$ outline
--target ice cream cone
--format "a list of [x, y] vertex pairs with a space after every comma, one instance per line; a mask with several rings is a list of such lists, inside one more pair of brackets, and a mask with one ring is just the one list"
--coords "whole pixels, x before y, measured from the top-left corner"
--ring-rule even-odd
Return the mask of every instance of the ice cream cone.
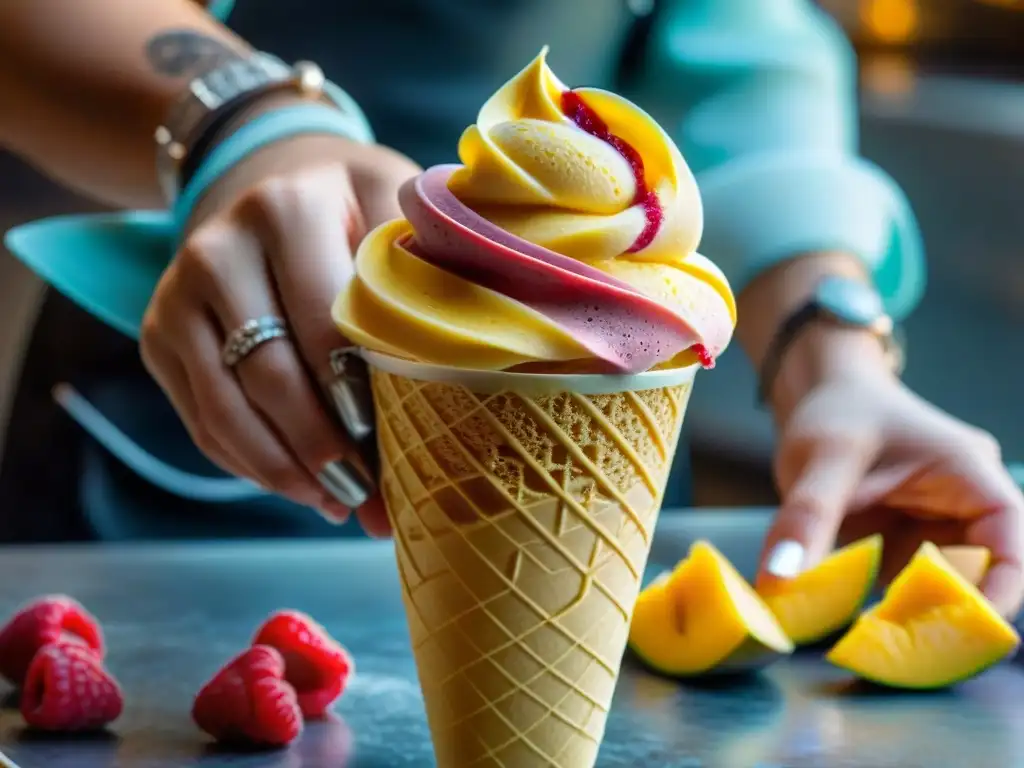
[[439, 768], [468, 768], [472, 766], [593, 768], [601, 741], [659, 508], [692, 384], [694, 369], [654, 372], [631, 377], [557, 376], [480, 372], [446, 375], [444, 369], [369, 355], [381, 454], [381, 486], [391, 519], [410, 631]]

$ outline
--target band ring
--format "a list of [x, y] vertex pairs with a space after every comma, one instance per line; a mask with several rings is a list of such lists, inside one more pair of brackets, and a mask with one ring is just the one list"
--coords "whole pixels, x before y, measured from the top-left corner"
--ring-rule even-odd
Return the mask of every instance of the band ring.
[[222, 350], [222, 360], [227, 367], [233, 368], [262, 345], [273, 340], [288, 337], [288, 330], [285, 321], [279, 317], [267, 315], [249, 320], [228, 335]]

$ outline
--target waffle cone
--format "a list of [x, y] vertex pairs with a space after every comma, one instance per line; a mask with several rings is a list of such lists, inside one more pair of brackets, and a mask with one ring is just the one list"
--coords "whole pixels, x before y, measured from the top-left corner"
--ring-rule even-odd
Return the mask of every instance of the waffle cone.
[[656, 520], [689, 395], [690, 383], [594, 396], [563, 392], [541, 396], [508, 390], [482, 395], [461, 384], [422, 381], [374, 369], [372, 375], [381, 453], [381, 486], [392, 524], [410, 632], [439, 768], [468, 768], [472, 766], [592, 768], [601, 741]]

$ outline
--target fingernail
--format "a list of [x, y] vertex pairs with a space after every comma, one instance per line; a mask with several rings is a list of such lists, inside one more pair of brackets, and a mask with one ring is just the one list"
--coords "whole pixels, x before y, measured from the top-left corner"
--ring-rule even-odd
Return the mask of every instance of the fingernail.
[[313, 507], [324, 520], [333, 525], [339, 526], [347, 522], [351, 514], [350, 510], [330, 497], [324, 496], [319, 506]]
[[365, 365], [347, 350], [336, 350], [332, 355], [332, 367], [337, 377], [329, 384], [329, 391], [337, 412], [346, 431], [357, 442], [361, 442], [374, 431], [374, 414], [369, 381]]
[[318, 474], [317, 478], [330, 495], [350, 510], [355, 510], [367, 501], [370, 497], [372, 489], [364, 479], [354, 465], [347, 461], [343, 460], [326, 464]]
[[793, 578], [801, 572], [805, 555], [804, 547], [799, 542], [792, 540], [784, 540], [777, 543], [770, 554], [766, 568], [767, 572], [779, 578]]

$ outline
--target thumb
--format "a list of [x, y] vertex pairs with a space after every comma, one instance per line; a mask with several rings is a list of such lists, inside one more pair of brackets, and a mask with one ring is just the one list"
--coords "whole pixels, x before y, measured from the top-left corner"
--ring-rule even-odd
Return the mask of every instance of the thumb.
[[766, 537], [757, 580], [758, 585], [791, 578], [820, 562], [831, 550], [851, 501], [873, 458], [873, 452], [846, 444], [817, 447], [809, 453], [802, 469], [783, 494], [780, 507]]

